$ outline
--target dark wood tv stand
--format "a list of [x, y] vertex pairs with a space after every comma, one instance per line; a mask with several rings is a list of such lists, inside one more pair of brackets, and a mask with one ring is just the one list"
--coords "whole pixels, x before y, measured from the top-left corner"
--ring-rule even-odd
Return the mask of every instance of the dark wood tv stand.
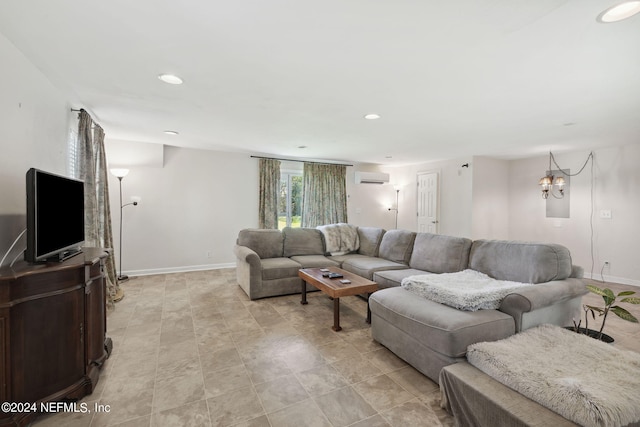
[[[59, 263], [31, 265], [25, 262], [18, 263], [12, 268], [5, 267], [0, 270], [0, 402], [36, 404], [36, 408], [40, 408], [41, 403], [74, 401], [92, 393], [98, 381], [101, 366], [108, 357], [111, 347], [110, 339], [106, 338], [106, 293], [104, 264], [109, 252], [98, 248], [83, 248], [83, 254]], [[10, 412], [2, 410], [0, 414], [0, 425], [24, 426], [30, 423], [38, 414], [32, 411]]]

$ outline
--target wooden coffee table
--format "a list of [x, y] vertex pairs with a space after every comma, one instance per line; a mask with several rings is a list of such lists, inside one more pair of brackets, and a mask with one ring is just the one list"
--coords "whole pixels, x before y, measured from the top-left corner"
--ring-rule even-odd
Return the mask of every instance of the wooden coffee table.
[[[374, 282], [336, 267], [328, 267], [329, 272], [342, 274], [343, 278], [338, 278], [332, 279], [327, 277], [323, 277], [324, 272], [319, 268], [314, 268], [300, 269], [298, 275], [303, 280], [301, 296], [301, 304], [307, 304], [305, 282], [319, 289], [333, 299], [334, 307], [334, 324], [332, 328], [335, 332], [341, 330], [339, 319], [339, 303], [340, 297], [357, 295], [365, 293], [369, 295], [378, 289], [377, 284]], [[368, 303], [367, 304], [367, 323], [370, 323], [371, 315]], [[344, 284], [339, 281], [345, 279], [350, 280], [352, 283]]]

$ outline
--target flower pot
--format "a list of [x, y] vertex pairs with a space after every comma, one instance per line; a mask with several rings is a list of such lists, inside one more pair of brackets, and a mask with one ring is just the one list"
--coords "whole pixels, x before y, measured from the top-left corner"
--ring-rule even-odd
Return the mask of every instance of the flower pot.
[[[581, 328], [578, 328], [578, 333], [587, 335], [592, 338], [597, 339], [598, 339], [599, 331], [590, 329], [587, 329], [585, 334], [585, 328], [580, 327]], [[604, 333], [601, 334], [600, 340], [606, 343], [611, 344], [614, 342], [614, 338]], [[575, 327], [571, 326], [567, 326], [569, 327], [565, 327], [565, 329], [576, 332]]]

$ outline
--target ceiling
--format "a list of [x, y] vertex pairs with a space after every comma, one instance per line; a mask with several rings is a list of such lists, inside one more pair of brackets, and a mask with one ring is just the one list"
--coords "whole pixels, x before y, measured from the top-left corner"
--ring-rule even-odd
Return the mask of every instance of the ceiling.
[[[1, 0], [0, 5], [0, 31], [70, 99], [89, 111], [112, 139], [275, 156], [398, 165], [475, 155], [514, 159], [544, 154], [549, 151], [587, 150], [607, 146], [640, 143], [640, 14], [616, 24], [596, 23], [597, 15], [620, 0], [472, 0], [444, 1], [412, 0], [181, 0], [121, 0], [99, 1]], [[173, 73], [184, 79], [183, 85], [169, 85], [156, 78], [160, 73]], [[380, 120], [364, 120], [366, 113], [379, 113]], [[164, 135], [165, 130], [179, 131], [177, 136]]]

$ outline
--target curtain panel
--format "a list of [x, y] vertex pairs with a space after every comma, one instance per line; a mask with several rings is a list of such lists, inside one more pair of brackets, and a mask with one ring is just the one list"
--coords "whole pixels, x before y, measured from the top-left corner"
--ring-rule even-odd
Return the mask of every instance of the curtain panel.
[[304, 163], [303, 182], [302, 227], [315, 227], [321, 225], [340, 223], [347, 223], [346, 173], [346, 166], [340, 165], [309, 163]]
[[280, 186], [280, 169], [281, 161], [273, 159], [259, 159], [259, 228], [274, 229], [278, 229], [278, 206]]
[[[90, 247], [113, 248], [113, 240], [109, 198], [108, 179], [108, 174], [104, 144], [104, 132], [102, 128], [93, 122], [90, 116], [85, 110], [81, 110], [79, 114], [78, 136], [79, 162], [78, 167], [80, 179], [84, 180], [85, 198], [85, 246]], [[113, 256], [109, 256], [105, 263], [107, 290], [107, 306], [112, 306], [116, 297], [121, 291], [117, 282], [115, 264]]]

